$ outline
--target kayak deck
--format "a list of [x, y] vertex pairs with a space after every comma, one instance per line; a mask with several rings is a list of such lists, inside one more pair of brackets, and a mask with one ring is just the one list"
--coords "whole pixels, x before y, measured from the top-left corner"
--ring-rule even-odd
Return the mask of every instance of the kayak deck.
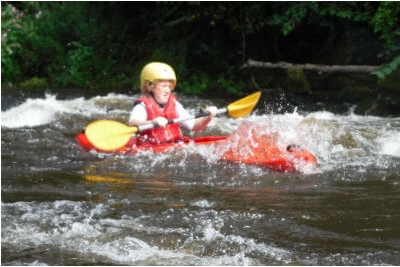
[[127, 155], [134, 155], [144, 151], [150, 151], [154, 153], [166, 153], [174, 149], [180, 149], [190, 144], [199, 145], [214, 145], [221, 161], [238, 163], [261, 166], [274, 171], [287, 172], [294, 172], [299, 171], [306, 165], [316, 168], [317, 162], [315, 157], [310, 151], [301, 148], [295, 145], [289, 145], [283, 148], [277, 144], [277, 134], [270, 134], [262, 133], [252, 130], [245, 139], [241, 134], [237, 132], [227, 136], [206, 136], [190, 138], [186, 136], [182, 142], [151, 145], [135, 145], [135, 138], [122, 148], [114, 151], [103, 151], [95, 148], [84, 133], [78, 134], [76, 138], [79, 145], [86, 151], [94, 150], [100, 152]]

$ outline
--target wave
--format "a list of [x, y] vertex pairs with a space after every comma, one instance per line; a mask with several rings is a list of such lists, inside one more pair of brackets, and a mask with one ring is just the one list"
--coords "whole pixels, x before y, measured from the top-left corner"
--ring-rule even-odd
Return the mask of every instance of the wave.
[[122, 100], [127, 99], [128, 96], [111, 93], [106, 96], [97, 96], [89, 99], [85, 99], [82, 97], [69, 100], [62, 100], [56, 99], [56, 95], [46, 94], [44, 98], [29, 98], [21, 104], [1, 112], [1, 126], [8, 128], [35, 127], [52, 123], [64, 115], [68, 115], [75, 114], [81, 116], [88, 117], [95, 114], [100, 115], [107, 115], [109, 112], [109, 105]]

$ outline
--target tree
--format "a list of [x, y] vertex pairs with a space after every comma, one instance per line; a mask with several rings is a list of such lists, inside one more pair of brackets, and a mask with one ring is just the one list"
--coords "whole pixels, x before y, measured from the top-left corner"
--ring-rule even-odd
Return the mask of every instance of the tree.
[[239, 67], [249, 58], [266, 61], [284, 61], [296, 63], [384, 65], [376, 74], [381, 78], [399, 67], [400, 9], [398, 2], [179, 2], [23, 2], [2, 2], [2, 84], [17, 84], [36, 76], [47, 79], [53, 87], [109, 88], [138, 86], [138, 75], [142, 66], [150, 60], [168, 61], [176, 70], [182, 87], [189, 92], [199, 93], [217, 89], [223, 92], [236, 92], [241, 82]]

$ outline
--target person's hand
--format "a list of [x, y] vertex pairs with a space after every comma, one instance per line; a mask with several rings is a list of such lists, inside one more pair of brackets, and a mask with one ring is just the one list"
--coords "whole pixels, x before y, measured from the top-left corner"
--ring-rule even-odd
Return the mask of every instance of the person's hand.
[[164, 127], [168, 124], [168, 120], [165, 118], [160, 116], [158, 117], [154, 119], [153, 119], [152, 123], [158, 126], [159, 127]]
[[212, 117], [214, 117], [218, 114], [217, 113], [218, 110], [216, 106], [210, 106], [206, 108], [205, 111], [209, 113], [210, 113], [211, 118]]

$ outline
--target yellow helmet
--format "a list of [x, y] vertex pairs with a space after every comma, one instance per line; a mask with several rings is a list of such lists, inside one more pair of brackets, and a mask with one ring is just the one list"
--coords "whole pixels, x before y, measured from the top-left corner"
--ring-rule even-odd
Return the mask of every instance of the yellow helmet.
[[152, 83], [157, 80], [169, 80], [174, 82], [174, 85], [176, 85], [176, 76], [174, 71], [172, 67], [165, 63], [159, 62], [151, 62], [144, 66], [140, 76], [141, 84], [142, 88], [146, 82], [148, 82]]

